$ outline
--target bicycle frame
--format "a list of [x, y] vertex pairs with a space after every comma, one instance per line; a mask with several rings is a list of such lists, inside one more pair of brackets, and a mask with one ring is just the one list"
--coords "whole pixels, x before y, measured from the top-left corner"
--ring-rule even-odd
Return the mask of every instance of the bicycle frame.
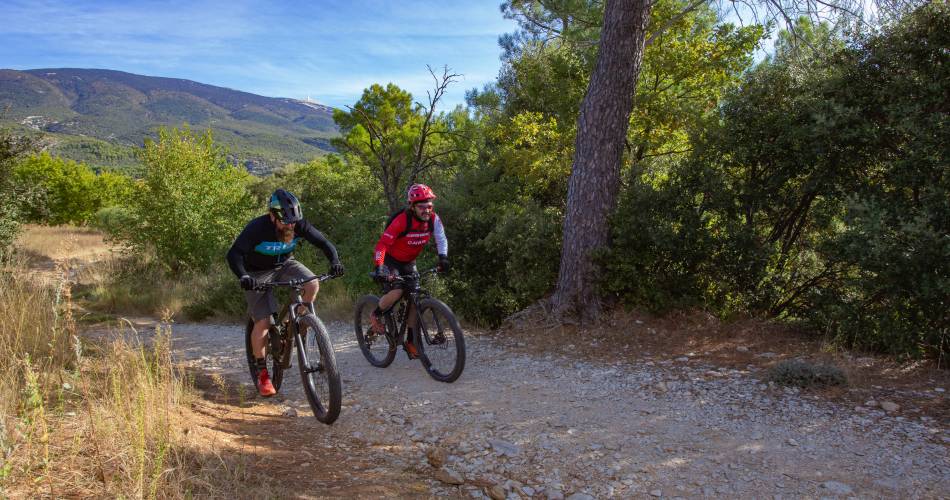
[[[303, 388], [315, 417], [323, 423], [332, 424], [339, 415], [341, 409], [342, 393], [341, 380], [333, 352], [332, 343], [322, 323], [316, 315], [314, 304], [303, 300], [301, 292], [306, 283], [316, 280], [323, 281], [334, 278], [339, 275], [327, 274], [298, 280], [263, 283], [254, 290], [270, 290], [277, 287], [291, 288], [289, 300], [277, 315], [270, 315], [266, 341], [274, 372], [275, 388], [279, 388], [279, 384], [283, 377], [283, 371], [291, 366], [292, 351], [296, 348]], [[252, 351], [252, 331], [253, 323], [249, 323], [246, 335], [246, 345], [250, 374], [256, 379], [258, 375], [257, 362]], [[298, 311], [303, 305], [306, 309]]]
[[403, 287], [404, 293], [400, 300], [400, 310], [398, 315], [393, 318], [397, 321], [398, 333], [397, 340], [406, 338], [408, 326], [409, 311], [411, 308], [416, 317], [417, 325], [422, 324], [422, 318], [420, 313], [418, 304], [420, 297], [425, 298], [430, 294], [421, 287], [421, 281], [423, 277], [437, 273], [437, 269], [433, 268], [418, 274], [418, 272], [411, 276], [411, 280], [401, 277], [397, 277], [393, 282], [412, 283], [413, 287]]
[[[292, 289], [290, 300], [287, 304], [282, 307], [276, 317], [272, 314], [270, 318], [271, 327], [279, 327], [283, 322], [284, 318], [288, 318], [288, 325], [293, 325], [293, 329], [292, 334], [296, 345], [301, 345], [299, 321], [300, 316], [297, 312], [298, 306], [302, 305], [306, 306], [310, 314], [314, 314], [314, 306], [312, 302], [304, 302], [301, 295], [301, 290], [305, 284], [315, 280], [321, 282], [338, 276], [330, 274], [325, 274], [305, 279], [292, 280], [280, 282], [270, 282], [262, 284], [255, 289], [260, 290], [266, 290], [279, 287], [286, 287]], [[287, 364], [292, 347], [286, 346], [286, 352], [281, 352], [281, 364]], [[271, 339], [272, 343], [276, 339]]]

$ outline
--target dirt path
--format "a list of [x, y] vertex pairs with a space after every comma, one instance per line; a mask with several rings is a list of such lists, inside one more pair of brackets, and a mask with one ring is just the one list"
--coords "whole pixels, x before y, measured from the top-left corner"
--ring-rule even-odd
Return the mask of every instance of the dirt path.
[[[578, 362], [559, 354], [525, 352], [524, 344], [468, 332], [469, 359], [464, 375], [450, 386], [430, 380], [417, 361], [408, 361], [402, 351], [389, 369], [374, 369], [363, 359], [348, 324], [328, 323], [344, 379], [344, 407], [339, 421], [329, 428], [312, 419], [294, 367], [276, 399], [255, 398], [245, 367], [242, 327], [236, 325], [174, 324], [172, 342], [184, 362], [208, 376], [200, 378], [212, 397], [198, 405], [201, 426], [232, 452], [249, 455], [292, 493], [301, 497], [348, 496], [376, 497], [459, 496], [504, 498], [711, 497], [765, 497], [950, 498], [950, 433], [945, 425], [928, 417], [889, 414], [874, 405], [851, 407], [761, 383], [758, 370], [721, 368], [685, 357], [640, 363]], [[934, 397], [943, 398], [941, 388], [934, 388]]]

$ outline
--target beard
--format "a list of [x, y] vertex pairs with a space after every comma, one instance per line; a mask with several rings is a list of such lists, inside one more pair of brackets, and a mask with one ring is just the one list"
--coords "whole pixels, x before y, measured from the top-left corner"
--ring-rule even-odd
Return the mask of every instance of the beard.
[[294, 234], [294, 226], [285, 226], [285, 227], [277, 229], [277, 234], [280, 240], [285, 243], [289, 243], [293, 240]]

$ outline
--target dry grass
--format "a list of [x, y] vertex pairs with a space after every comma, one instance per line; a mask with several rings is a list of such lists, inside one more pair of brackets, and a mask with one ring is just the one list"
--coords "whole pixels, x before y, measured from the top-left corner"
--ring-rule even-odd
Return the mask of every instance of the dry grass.
[[114, 252], [114, 247], [106, 242], [101, 232], [93, 229], [70, 226], [56, 226], [24, 225], [15, 244], [18, 253], [27, 258], [31, 267], [45, 267], [52, 268], [55, 262], [69, 262], [73, 268], [77, 262], [82, 263], [100, 260]]
[[[172, 364], [169, 329], [162, 325], [153, 332], [136, 332], [130, 328], [116, 329], [111, 337], [95, 343], [80, 340], [72, 297], [72, 280], [80, 273], [72, 272], [65, 261], [80, 261], [89, 268], [88, 254], [71, 249], [60, 240], [57, 246], [49, 239], [50, 254], [36, 254], [55, 263], [52, 269], [35, 270], [36, 255], [27, 255], [0, 271], [0, 343], [0, 395], [0, 498], [71, 497], [173, 498], [266, 495], [267, 482], [250, 476], [246, 458], [229, 456], [190, 435], [191, 406], [197, 398], [189, 377]], [[33, 231], [27, 247], [39, 252], [45, 246], [34, 236], [48, 237], [44, 231]]]

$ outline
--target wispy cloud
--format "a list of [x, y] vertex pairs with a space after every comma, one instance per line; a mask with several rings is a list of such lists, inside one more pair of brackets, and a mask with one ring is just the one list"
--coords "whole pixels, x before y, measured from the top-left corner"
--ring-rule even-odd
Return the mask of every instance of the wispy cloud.
[[432, 84], [425, 65], [441, 68], [443, 64], [466, 77], [447, 95], [447, 105], [461, 102], [464, 90], [494, 79], [499, 67], [497, 37], [514, 29], [514, 24], [500, 16], [496, 0], [468, 1], [407, 0], [398, 2], [378, 0], [291, 2], [264, 2], [252, 0], [130, 1], [3, 0], [0, 11], [0, 66], [21, 69], [44, 67], [94, 67], [189, 79], [272, 96], [310, 97], [335, 105], [354, 102], [369, 84], [392, 82], [422, 97]]

